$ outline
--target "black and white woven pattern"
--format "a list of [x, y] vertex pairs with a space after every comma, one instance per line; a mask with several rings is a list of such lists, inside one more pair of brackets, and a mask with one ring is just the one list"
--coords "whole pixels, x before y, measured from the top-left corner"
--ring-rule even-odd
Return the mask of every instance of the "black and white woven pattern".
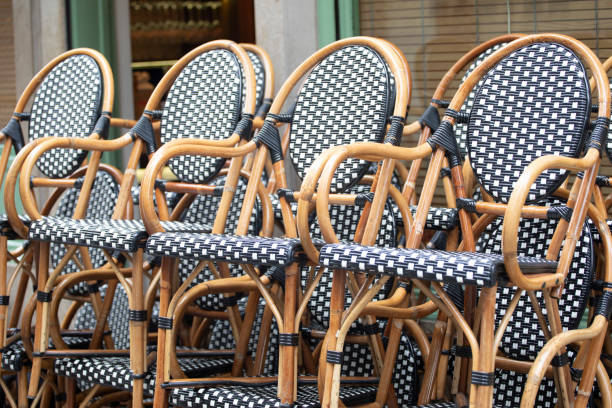
[[[214, 224], [215, 219], [221, 198], [215, 196], [201, 195], [196, 197], [194, 201], [182, 216], [181, 221], [189, 223], [198, 222], [210, 225]], [[239, 177], [238, 182], [232, 203], [229, 208], [224, 232], [229, 233], [235, 232], [243, 203], [248, 181], [244, 177]], [[219, 294], [212, 294], [196, 299], [195, 304], [207, 310], [226, 310], [223, 301], [223, 295]], [[261, 204], [257, 198], [252, 214], [248, 232], [251, 235], [258, 235], [261, 228]], [[198, 264], [197, 260], [185, 257], [180, 259], [178, 267], [179, 277], [184, 281]], [[205, 267], [194, 281], [194, 285], [198, 283], [214, 279], [214, 276], [207, 266]], [[229, 264], [228, 267], [232, 276], [236, 276], [243, 273], [240, 267], [234, 264]], [[226, 178], [224, 175], [213, 180], [212, 185], [224, 185]]]
[[[384, 61], [379, 55], [369, 48], [362, 46], [348, 46], [333, 53], [314, 68], [307, 78], [298, 95], [291, 126], [289, 152], [299, 177], [303, 179], [312, 162], [325, 149], [337, 145], [366, 141], [382, 141], [387, 120], [387, 108], [389, 104], [389, 79]], [[367, 162], [350, 159], [341, 163], [332, 183], [333, 192], [343, 191], [359, 180], [370, 166]]]
[[243, 236], [212, 234], [186, 233], [168, 233], [158, 233], [151, 235], [147, 243], [146, 252], [151, 255], [168, 256], [201, 260], [208, 260], [258, 265], [279, 266], [286, 266], [293, 262], [295, 253], [300, 247], [300, 239], [269, 238], [256, 236]]
[[[585, 309], [589, 295], [595, 267], [593, 246], [589, 225], [585, 223], [572, 260], [565, 284], [565, 288], [559, 301], [559, 307], [562, 325], [564, 329], [569, 330], [577, 328]], [[517, 359], [533, 361], [546, 342], [540, 327], [537, 316], [527, 294], [523, 294], [510, 321], [500, 344], [500, 348], [506, 356]], [[533, 219], [523, 219], [519, 228], [518, 247], [518, 254], [526, 256], [545, 256], [558, 221], [553, 220]], [[501, 253], [501, 240], [502, 220], [498, 219], [487, 228], [479, 241], [477, 250], [497, 254]], [[498, 289], [496, 308], [496, 326], [500, 323], [515, 292], [515, 288], [505, 287]], [[535, 291], [544, 315], [547, 315], [541, 291]], [[555, 205], [560, 205], [560, 201], [554, 200]]]
[[[506, 43], [500, 43], [492, 46], [477, 56], [467, 69], [461, 80], [461, 84], [465, 81], [470, 74], [489, 56], [496, 51], [506, 45]], [[467, 154], [467, 125], [463, 123], [456, 123], [455, 128], [455, 133], [461, 153], [465, 157]], [[479, 80], [479, 81], [470, 91], [461, 108], [461, 112], [464, 112], [469, 115], [474, 102], [474, 98], [484, 79], [484, 77]]]
[[[103, 171], [98, 171], [91, 190], [85, 218], [90, 219], [110, 219], [112, 215], [119, 191], [119, 186], [113, 177], [109, 174]], [[80, 190], [72, 188], [66, 191], [60, 201], [55, 216], [68, 218], [73, 215], [77, 203]], [[66, 253], [66, 248], [64, 245], [55, 243], [50, 245], [50, 257], [52, 267], [55, 267], [61, 260]], [[89, 251], [89, 255], [94, 268], [100, 267], [107, 262], [101, 250], [96, 248]], [[75, 295], [82, 295], [87, 294], [87, 286], [86, 282], [82, 282], [69, 290], [69, 293]], [[76, 272], [80, 270], [76, 264], [71, 260], [63, 269], [62, 274]], [[82, 263], [81, 256], [78, 252], [75, 254]]]
[[[457, 227], [459, 221], [457, 208], [430, 207], [427, 216], [424, 228], [434, 230], [449, 231]], [[410, 206], [410, 209], [413, 216], [416, 214], [417, 206]]]
[[[517, 50], [498, 63], [486, 76], [474, 99], [468, 126], [468, 151], [471, 164], [481, 186], [497, 201], [507, 202], [516, 182], [528, 164], [543, 155], [559, 155], [574, 157], [581, 151], [586, 123], [590, 114], [590, 97], [589, 86], [584, 66], [575, 54], [561, 45], [550, 43], [536, 43]], [[528, 196], [528, 202], [534, 202], [548, 195], [560, 185], [568, 174], [565, 170], [554, 169], [545, 171], [533, 184]]]
[[[360, 272], [389, 274], [404, 279], [421, 279], [442, 282], [454, 282], [482, 286], [491, 286], [505, 279], [505, 267], [502, 255], [465, 252], [450, 252], [438, 250], [422, 249], [405, 249], [370, 247], [357, 245], [337, 244], [328, 244], [321, 249], [319, 263], [331, 269], [345, 269]], [[543, 258], [529, 257], [518, 257], [519, 266], [526, 273], [550, 273], [556, 270], [557, 262], [549, 261]]]
[[[2, 352], [2, 358], [1, 365], [3, 370], [15, 371], [19, 371], [26, 365], [31, 363], [28, 357], [24, 346], [22, 340], [18, 340], [5, 347], [5, 348]], [[63, 339], [69, 348], [86, 348], [90, 342], [90, 337], [82, 336], [65, 336]], [[56, 349], [50, 339], [49, 344], [49, 349]]]
[[[528, 375], [509, 371], [497, 369], [495, 371], [494, 398], [494, 406], [504, 406], [509, 407], [520, 406], [520, 402]], [[536, 399], [536, 403], [534, 407], [539, 408], [552, 408], [556, 406], [557, 394], [556, 388], [553, 379], [545, 378], [541, 382]]]
[[[10, 223], [6, 214], [0, 214], [0, 236], [6, 236], [10, 239], [14, 239], [18, 238], [18, 236], [13, 229]], [[28, 215], [18, 215], [19, 219], [25, 224], [23, 225], [29, 226], [31, 221]]]
[[[246, 51], [254, 70], [255, 78], [256, 111], [261, 105], [263, 101], [266, 82], [266, 74], [265, 69], [261, 60], [254, 52], [250, 51]], [[243, 106], [244, 104], [244, 97], [247, 93], [243, 92]], [[243, 81], [246, 89], [246, 81], [243, 77]]]
[[[280, 401], [277, 397], [277, 384], [271, 383], [270, 385], [254, 387], [244, 386], [228, 386], [205, 388], [177, 388], [172, 390], [169, 401], [171, 405], [188, 408], [218, 407], [223, 408], [265, 408], [280, 407]], [[377, 390], [376, 386], [354, 386], [340, 388], [340, 399], [347, 405], [370, 402], [374, 399]], [[298, 389], [297, 401], [292, 407], [299, 408], [316, 408], [320, 406], [317, 385], [300, 385]]]
[[[37, 89], [32, 106], [28, 132], [30, 140], [50, 136], [73, 137], [83, 138], [88, 136], [93, 130], [100, 113], [103, 90], [102, 76], [98, 65], [92, 57], [85, 55], [74, 55], [63, 60], [50, 71]], [[85, 151], [72, 149], [54, 149], [43, 154], [36, 164], [47, 177], [58, 178], [69, 176], [80, 165], [87, 154]]]
[[[33, 240], [68, 244], [122, 251], [134, 252], [139, 248], [144, 247], [148, 236], [142, 220], [106, 220], [72, 219], [56, 217], [45, 217], [32, 223], [29, 231], [28, 238]], [[167, 231], [177, 231], [194, 233], [211, 230], [210, 226], [204, 224], [162, 221], [162, 227]]]
[[[217, 49], [205, 52], [195, 58], [182, 70], [169, 91], [164, 107], [161, 122], [161, 142], [165, 143], [177, 138], [190, 138], [215, 140], [227, 138], [232, 134], [240, 116], [242, 93], [242, 74], [239, 61], [231, 51]], [[218, 173], [226, 159], [201, 156], [180, 156], [170, 159], [168, 165], [179, 179], [187, 182], [204, 183]]]

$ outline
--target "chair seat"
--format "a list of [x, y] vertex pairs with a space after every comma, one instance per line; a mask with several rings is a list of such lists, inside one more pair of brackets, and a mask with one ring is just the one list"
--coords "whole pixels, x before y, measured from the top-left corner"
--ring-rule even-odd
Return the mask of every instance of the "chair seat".
[[[502, 255], [467, 252], [452, 252], [424, 249], [406, 249], [371, 247], [357, 245], [337, 244], [330, 244], [323, 247], [320, 254], [320, 264], [331, 269], [345, 269], [362, 272], [388, 274], [406, 279], [422, 279], [430, 281], [453, 282], [483, 286], [492, 286], [506, 279], [505, 267]], [[524, 273], [547, 273], [556, 272], [557, 262], [535, 257], [518, 257], [519, 265]]]
[[[23, 367], [25, 365], [30, 363], [25, 349], [22, 340], [17, 340], [6, 346], [2, 352], [1, 365], [2, 369], [10, 371], [20, 371]], [[65, 336], [64, 340], [69, 347], [74, 348], [86, 348], [90, 341], [90, 337], [84, 336]], [[50, 348], [53, 348], [51, 341], [50, 342]]]
[[[84, 384], [91, 386], [98, 384], [124, 390], [132, 390], [132, 377], [129, 357], [93, 357], [91, 358], [59, 358], [54, 361], [54, 370], [56, 374], [74, 379]], [[179, 364], [189, 377], [201, 377], [229, 371], [233, 362], [233, 358], [196, 358], [178, 357]], [[144, 381], [144, 392], [152, 397], [155, 387], [156, 364], [152, 364], [146, 373]]]
[[[16, 234], [11, 225], [6, 214], [0, 214], [0, 236], [6, 236], [10, 238], [8, 239], [13, 239], [18, 238], [17, 234]], [[26, 215], [19, 215], [19, 219], [27, 226], [31, 223], [31, 219]]]
[[[255, 407], [262, 408], [280, 407], [280, 402], [277, 396], [277, 384], [267, 385], [264, 386], [231, 386], [200, 388], [177, 388], [172, 390], [169, 401], [171, 405], [187, 408], [211, 407], [234, 408], [251, 408]], [[351, 405], [365, 403], [373, 401], [377, 390], [376, 386], [364, 385], [366, 386], [340, 387], [340, 398], [345, 405]], [[314, 408], [320, 406], [317, 385], [299, 385], [297, 400], [293, 408]]]
[[[33, 240], [85, 246], [114, 250], [133, 252], [145, 246], [148, 235], [142, 220], [107, 220], [75, 219], [56, 217], [45, 217], [33, 222], [30, 228], [28, 237]], [[205, 224], [162, 221], [162, 226], [166, 231], [197, 232], [211, 231], [211, 227]]]
[[178, 232], [176, 233], [158, 233], [151, 235], [147, 243], [146, 252], [152, 255], [156, 255], [203, 260], [210, 260], [237, 263], [245, 263], [258, 265], [279, 266], [286, 266], [294, 261], [297, 253], [301, 248], [299, 239], [268, 238], [256, 236], [239, 236], [202, 233], [198, 234]]

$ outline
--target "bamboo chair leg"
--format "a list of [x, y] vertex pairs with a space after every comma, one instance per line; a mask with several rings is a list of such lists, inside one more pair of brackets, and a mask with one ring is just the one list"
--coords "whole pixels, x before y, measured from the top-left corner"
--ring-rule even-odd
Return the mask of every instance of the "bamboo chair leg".
[[[144, 396], [143, 394], [144, 378], [146, 371], [146, 347], [147, 343], [146, 322], [147, 314], [145, 311], [143, 319], [130, 319], [130, 364], [133, 375], [133, 391], [132, 408], [138, 408], [142, 407]], [[133, 303], [129, 306], [132, 310], [141, 312], [144, 311], [144, 296], [143, 263], [143, 249], [139, 249], [134, 255], [134, 259], [132, 277], [132, 295], [131, 299]]]
[[[167, 366], [169, 366], [166, 361], [168, 358], [165, 348], [166, 342], [166, 336], [169, 335], [168, 331], [159, 326], [158, 333], [157, 358], [157, 363], [156, 380], [154, 396], [154, 408], [168, 408], [168, 392], [166, 388], [162, 388], [162, 384], [169, 379]], [[168, 307], [172, 293], [172, 280], [173, 276], [172, 272], [174, 268], [175, 260], [170, 257], [163, 257], [160, 272], [161, 276], [160, 285], [159, 318], [167, 317]]]
[[[481, 311], [480, 330], [480, 354], [478, 371], [485, 374], [494, 373], [495, 363], [495, 353], [496, 355], [494, 336], [495, 338], [495, 306], [497, 286], [487, 288], [483, 288], [480, 295], [480, 303], [479, 307]], [[491, 407], [493, 402], [493, 381], [486, 385], [479, 385], [477, 388], [477, 400], [480, 407]], [[474, 379], [474, 372], [471, 377]]]
[[232, 370], [232, 376], [238, 376], [242, 371], [245, 361], [248, 356], [248, 345], [249, 339], [253, 326], [257, 311], [257, 306], [259, 302], [259, 292], [252, 292], [248, 299], [244, 318], [241, 324], [240, 334], [237, 342], [234, 360]]
[[442, 347], [447, 329], [447, 317], [441, 312], [439, 312], [435, 324], [431, 342], [429, 355], [425, 365], [425, 370], [418, 400], [418, 405], [424, 405], [429, 403], [433, 397], [434, 387], [436, 383], [435, 379], [440, 361]]
[[[38, 242], [34, 244], [38, 249], [37, 254], [38, 278], [38, 291], [44, 291], [48, 274], [49, 262], [49, 243], [45, 242]], [[34, 352], [43, 352], [46, 348], [46, 344], [42, 344], [47, 340], [42, 338], [43, 320], [47, 317], [43, 316], [43, 303], [40, 301], [36, 301], [36, 317], [34, 347]], [[42, 357], [34, 355], [33, 357], [32, 366], [28, 391], [28, 398], [35, 398], [38, 392], [40, 378], [42, 367]]]
[[608, 330], [602, 330], [600, 334], [589, 341], [584, 342], [583, 347], [589, 347], [590, 358], [586, 362], [579, 385], [578, 386], [576, 399], [574, 402], [576, 408], [582, 408], [587, 406], [590, 396], [598, 365], [601, 362], [599, 358], [594, 358], [595, 356], [600, 354], [607, 331]]
[[380, 377], [376, 398], [376, 402], [381, 408], [386, 401], [388, 408], [399, 407], [393, 386], [393, 375], [402, 334], [403, 323], [403, 319], [393, 319], [390, 321], [391, 329], [388, 344], [384, 356], [384, 361]]
[[76, 387], [75, 380], [71, 378], [66, 378], [64, 381], [64, 390], [66, 396], [65, 407], [67, 408], [76, 406]]
[[27, 392], [28, 386], [28, 376], [27, 369], [24, 367], [18, 372], [17, 377], [17, 386], [18, 408], [27, 408], [28, 406]]

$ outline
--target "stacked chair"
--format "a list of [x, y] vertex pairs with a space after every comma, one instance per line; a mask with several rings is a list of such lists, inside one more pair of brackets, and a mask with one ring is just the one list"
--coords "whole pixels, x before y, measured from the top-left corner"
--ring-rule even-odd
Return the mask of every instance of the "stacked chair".
[[[506, 34], [479, 45], [450, 67], [418, 123], [404, 125], [412, 89], [410, 70], [402, 53], [388, 41], [366, 37], [344, 39], [322, 48], [303, 62], [288, 78], [273, 100], [273, 66], [264, 51], [253, 45], [221, 40], [209, 42], [184, 55], [161, 79], [138, 122], [111, 119], [112, 75], [102, 55], [84, 48], [63, 54], [42, 70], [24, 92], [8, 125], [0, 133], [6, 144], [0, 158], [0, 177], [4, 177], [12, 147], [18, 153], [5, 178], [5, 218], [0, 220], [0, 336], [3, 374], [1, 386], [11, 406], [51, 406], [53, 393], [57, 405], [101, 407], [111, 405], [201, 407], [324, 407], [586, 406], [596, 399], [610, 407], [612, 389], [602, 351], [612, 354], [607, 322], [612, 312], [612, 238], [607, 222], [607, 202], [599, 188], [610, 184], [606, 177], [598, 177], [601, 151], [607, 146], [611, 96], [606, 68], [583, 43], [559, 34]], [[123, 172], [100, 163], [101, 152], [130, 148], [128, 163]], [[12, 313], [7, 315], [11, 286], [23, 292], [30, 280], [37, 288], [30, 302], [11, 302]], [[431, 208], [437, 182], [443, 182], [448, 208]], [[451, 102], [442, 100], [450, 83], [461, 70], [467, 70]], [[114, 140], [104, 140], [109, 125], [131, 126], [131, 131]], [[38, 187], [57, 188], [40, 209], [34, 191]], [[401, 136], [421, 132], [417, 147], [400, 147]], [[133, 188], [141, 155], [149, 157], [139, 188]], [[19, 120], [30, 120], [29, 144], [23, 142]], [[27, 239], [20, 251], [8, 252], [8, 239]], [[429, 161], [423, 187], [417, 188], [417, 176], [423, 162]], [[7, 278], [8, 259], [17, 261], [17, 272]], [[60, 303], [72, 300], [66, 315], [60, 319]], [[20, 215], [15, 197], [17, 186], [25, 214]], [[422, 324], [425, 317], [434, 323], [430, 336]], [[34, 94], [31, 114], [24, 113], [26, 102]], [[140, 219], [134, 217], [133, 202], [140, 204]], [[597, 97], [597, 110], [591, 105], [591, 92]], [[12, 398], [11, 380], [19, 393]], [[34, 176], [36, 166], [46, 177]]]

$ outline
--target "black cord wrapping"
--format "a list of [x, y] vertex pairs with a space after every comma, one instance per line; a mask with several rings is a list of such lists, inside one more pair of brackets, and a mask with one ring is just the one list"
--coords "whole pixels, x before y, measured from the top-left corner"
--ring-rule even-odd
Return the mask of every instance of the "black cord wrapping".
[[294, 191], [288, 188], [279, 188], [277, 191], [277, 195], [279, 198], [284, 197], [286, 201], [286, 202], [290, 203], [291, 202], [296, 202], [296, 200], [294, 196]]
[[399, 146], [401, 140], [405, 119], [400, 116], [391, 116], [389, 120], [390, 121], [390, 125], [385, 138], [384, 142], [392, 144], [395, 146]]
[[93, 133], [97, 133], [99, 135], [104, 139], [108, 138], [108, 133], [110, 125], [110, 117], [103, 114], [98, 118], [94, 128]]
[[476, 213], [476, 201], [472, 199], [466, 198], [456, 198], [456, 205], [457, 209], [463, 209], [467, 211], [472, 213]]
[[477, 385], [490, 386], [494, 384], [494, 379], [495, 377], [494, 372], [485, 373], [485, 372], [476, 371], [472, 371], [471, 383], [475, 385]]
[[77, 190], [81, 190], [84, 182], [84, 177], [80, 177], [75, 180], [72, 188], [76, 189]]
[[19, 112], [14, 112], [13, 115], [17, 117], [19, 121], [30, 121], [31, 117], [31, 113], [29, 112], [25, 112], [17, 113]]
[[52, 297], [52, 292], [48, 292], [42, 291], [38, 290], [40, 291], [37, 291], [37, 300], [41, 302], [46, 303], [50, 302]]
[[171, 318], [159, 316], [158, 319], [158, 325], [157, 323], [158, 328], [166, 329], [167, 330], [171, 330], [173, 326], [173, 319]]
[[609, 118], [603, 117], [598, 117], [595, 122], [595, 126], [591, 134], [589, 148], [596, 148], [600, 151], [602, 151], [603, 146], [608, 136]]
[[299, 335], [296, 333], [279, 333], [278, 337], [279, 341], [279, 345], [284, 346], [288, 346], [293, 347], [298, 346], [299, 340]]
[[561, 367], [565, 365], [569, 364], [569, 360], [567, 352], [562, 353], [564, 354], [554, 356], [551, 362], [551, 365], [555, 367]]
[[0, 297], [0, 306], [8, 306], [9, 304], [10, 296], [8, 295], [3, 295], [1, 296]]
[[154, 120], [159, 120], [162, 118], [163, 112], [162, 110], [144, 110], [143, 113], [148, 115]]
[[156, 179], [154, 183], [154, 188], [164, 192], [166, 191], [166, 186], [167, 180], [157, 179]]
[[88, 284], [87, 286], [87, 290], [89, 294], [91, 294], [98, 293], [99, 289], [99, 285], [96, 283], [92, 284]]
[[429, 127], [433, 132], [437, 129], [440, 124], [440, 116], [437, 108], [431, 105], [429, 105], [425, 111], [418, 120], [421, 125], [421, 129], [425, 126]]
[[460, 165], [461, 159], [461, 154], [454, 133], [452, 124], [447, 121], [443, 121], [434, 133], [427, 141], [434, 150], [439, 146], [445, 149], [447, 158], [449, 162], [449, 166], [452, 168]]
[[132, 375], [132, 379], [137, 380], [141, 379], [145, 379], [146, 377], [146, 373], [138, 374], [134, 374], [132, 371], [131, 377]]
[[344, 353], [335, 351], [329, 350], [328, 349], [326, 356], [326, 360], [328, 363], [335, 364], [342, 364], [342, 358], [343, 354]]
[[602, 290], [605, 288], [610, 289], [612, 289], [612, 283], [610, 282], [605, 281], [601, 280], [593, 280], [592, 285], [592, 289], [595, 290], [601, 291]]
[[15, 152], [19, 152], [24, 146], [24, 142], [22, 133], [21, 128], [17, 119], [11, 118], [7, 124], [0, 132], [4, 134], [11, 139], [13, 145], [15, 150]]
[[364, 193], [361, 193], [357, 194], [353, 203], [357, 206], [363, 206], [368, 202], [372, 202], [374, 198], [374, 192], [368, 192]]
[[136, 124], [132, 127], [131, 134], [139, 138], [145, 142], [148, 154], [154, 153], [156, 149], [155, 136], [151, 120], [149, 117], [143, 114]]
[[279, 132], [276, 126], [273, 122], [266, 120], [260, 130], [257, 134], [252, 140], [259, 146], [262, 144], [266, 145], [270, 152], [271, 160], [273, 164], [283, 159], [282, 149]]
[[141, 322], [147, 320], [147, 310], [140, 310], [130, 309], [129, 312], [129, 320], [132, 321], [137, 321]]
[[451, 177], [451, 172], [450, 168], [446, 167], [444, 167], [440, 169], [440, 177]]
[[548, 209], [546, 215], [548, 219], [559, 219], [563, 218], [565, 220], [569, 222], [571, 219], [573, 213], [573, 209], [566, 206], [553, 206]]
[[242, 297], [244, 297], [243, 293], [239, 293], [232, 296], [224, 297], [222, 298], [222, 302], [225, 307], [230, 307], [235, 306]]
[[258, 109], [255, 116], [263, 118], [264, 117], [265, 117], [269, 110], [272, 104], [272, 99], [270, 98], [265, 98], [262, 102], [262, 103]]
[[294, 113], [297, 102], [297, 99], [292, 105], [289, 110], [283, 113], [276, 114], [272, 114], [268, 113], [267, 116], [268, 117], [274, 120], [279, 123], [291, 123], [293, 118]]
[[276, 282], [282, 287], [284, 287], [285, 281], [285, 277], [284, 268], [280, 266], [275, 266], [268, 268], [267, 271], [266, 270], [265, 275], [269, 277]]
[[243, 113], [241, 118], [234, 129], [234, 133], [240, 135], [242, 139], [249, 140], [251, 139], [252, 133], [253, 115], [249, 114]]
[[595, 314], [604, 316], [605, 318], [609, 320], [611, 316], [612, 312], [612, 291], [605, 291], [597, 298], [596, 303]]
[[211, 194], [215, 197], [221, 197], [223, 194], [224, 190], [224, 186], [216, 186], [213, 191], [213, 194]]
[[438, 105], [441, 108], [448, 108], [449, 104], [450, 106], [450, 101], [448, 101], [437, 99], [431, 99], [431, 102]]
[[572, 380], [578, 383], [579, 382], [580, 382], [583, 372], [583, 370], [570, 367], [570, 373]]

